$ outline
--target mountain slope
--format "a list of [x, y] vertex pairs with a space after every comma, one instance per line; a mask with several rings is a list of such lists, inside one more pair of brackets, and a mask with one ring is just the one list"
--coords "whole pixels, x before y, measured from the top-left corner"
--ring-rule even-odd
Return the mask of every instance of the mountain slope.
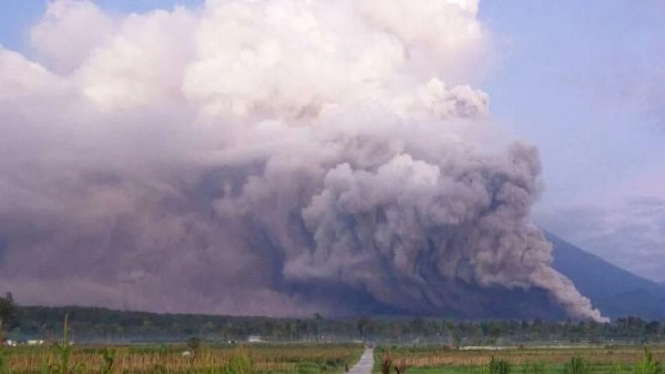
[[647, 319], [665, 319], [665, 287], [656, 283], [640, 277], [607, 262], [599, 257], [584, 251], [573, 245], [550, 233], [546, 233], [547, 238], [554, 244], [554, 268], [569, 277], [583, 294], [591, 299], [594, 305], [609, 317], [636, 316]]

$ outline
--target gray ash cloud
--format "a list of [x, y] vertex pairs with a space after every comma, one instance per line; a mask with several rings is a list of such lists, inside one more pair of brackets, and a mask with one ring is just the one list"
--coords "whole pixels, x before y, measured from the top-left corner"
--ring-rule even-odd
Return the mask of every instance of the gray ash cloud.
[[[160, 311], [276, 315], [309, 314], [347, 315], [362, 312], [467, 316], [514, 315], [520, 300], [531, 300], [544, 309], [561, 307], [573, 318], [604, 320], [567, 278], [552, 269], [551, 246], [527, 216], [541, 189], [539, 158], [534, 147], [511, 141], [488, 120], [488, 95], [463, 83], [483, 67], [473, 63], [486, 55], [491, 37], [477, 19], [477, 1], [412, 2], [389, 0], [377, 8], [372, 0], [335, 2], [290, 0], [252, 1], [209, 1], [198, 10], [179, 9], [128, 16], [107, 16], [90, 2], [55, 1], [32, 33], [39, 64], [11, 51], [0, 49], [0, 127], [6, 136], [0, 139], [0, 234], [3, 254], [0, 270], [0, 288], [11, 289], [22, 303], [89, 304]], [[92, 31], [67, 45], [68, 34], [88, 28]]]

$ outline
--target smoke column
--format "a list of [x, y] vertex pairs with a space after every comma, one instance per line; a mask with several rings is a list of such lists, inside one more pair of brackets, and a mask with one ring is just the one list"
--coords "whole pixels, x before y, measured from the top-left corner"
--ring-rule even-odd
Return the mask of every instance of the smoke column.
[[478, 0], [209, 0], [199, 8], [110, 16], [88, 1], [61, 0], [50, 3], [43, 19], [30, 30], [34, 59], [0, 47], [0, 288], [13, 291], [21, 303], [86, 304], [159, 311], [278, 315], [313, 313], [348, 314], [365, 301], [404, 313], [465, 313], [473, 308], [472, 292], [544, 292], [574, 318], [605, 320], [567, 278], [552, 269], [551, 246], [528, 220], [529, 209], [541, 190], [539, 159], [535, 148], [512, 140], [488, 120], [488, 95], [471, 87], [486, 67], [478, 61], [492, 61], [491, 35], [477, 19]]

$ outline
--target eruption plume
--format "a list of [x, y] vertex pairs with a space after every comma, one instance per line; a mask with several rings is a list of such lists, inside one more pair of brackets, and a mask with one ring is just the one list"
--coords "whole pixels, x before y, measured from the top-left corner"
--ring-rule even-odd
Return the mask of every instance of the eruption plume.
[[31, 31], [35, 60], [0, 47], [0, 270], [0, 287], [11, 291], [24, 303], [77, 303], [162, 311], [277, 315], [302, 314], [320, 311], [343, 316], [369, 306], [401, 313], [485, 315], [483, 298], [511, 293], [547, 295], [575, 318], [605, 320], [567, 278], [552, 269], [551, 246], [528, 220], [529, 209], [541, 190], [539, 159], [535, 148], [511, 140], [488, 120], [488, 95], [467, 85], [484, 69], [476, 62], [490, 59], [490, 34], [477, 19], [478, 0], [209, 0], [199, 8], [110, 16], [88, 1], [53, 1], [42, 19]]

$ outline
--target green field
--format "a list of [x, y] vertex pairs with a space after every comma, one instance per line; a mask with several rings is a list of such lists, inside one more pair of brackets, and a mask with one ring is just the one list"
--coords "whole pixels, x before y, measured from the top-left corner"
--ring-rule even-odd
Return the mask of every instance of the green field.
[[[440, 366], [438, 367], [418, 367], [409, 369], [408, 374], [489, 374], [489, 369], [485, 366]], [[621, 367], [617, 367], [610, 365], [589, 365], [589, 373], [593, 374], [598, 373], [618, 374], [623, 373], [634, 373], [634, 367], [625, 365]], [[560, 374], [564, 373], [565, 365], [548, 364], [543, 366], [542, 374]], [[523, 366], [511, 366], [510, 373], [517, 374], [531, 374], [534, 372]]]
[[[539, 347], [526, 348], [514, 347], [504, 347], [504, 349], [453, 349], [443, 346], [415, 347], [379, 347], [375, 352], [375, 373], [382, 373], [381, 367], [387, 358], [395, 365], [401, 364], [406, 367], [406, 372], [410, 374], [509, 374], [594, 374], [598, 373], [617, 374], [653, 374], [664, 373], [660, 364], [665, 360], [665, 346], [653, 346], [648, 348], [636, 346]], [[493, 361], [505, 363], [503, 371], [498, 371], [489, 363]], [[574, 365], [572, 359], [576, 360]]]

